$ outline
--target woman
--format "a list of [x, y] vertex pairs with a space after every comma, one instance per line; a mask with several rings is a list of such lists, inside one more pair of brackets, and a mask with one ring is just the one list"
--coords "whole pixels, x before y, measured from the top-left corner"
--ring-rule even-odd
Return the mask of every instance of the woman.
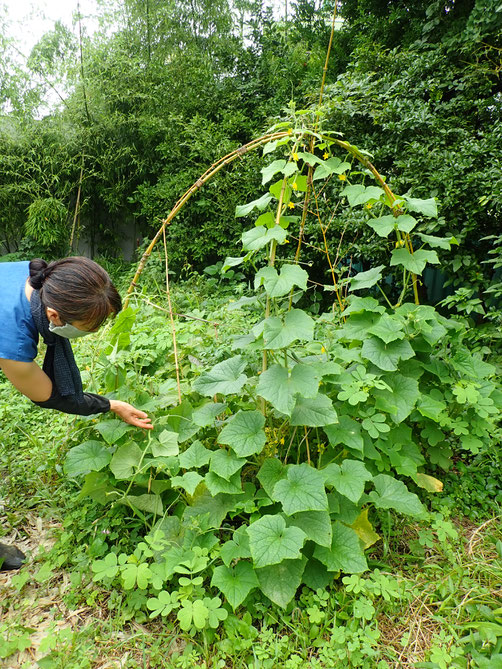
[[[80, 374], [74, 360], [69, 339], [88, 335], [97, 330], [111, 314], [117, 314], [121, 308], [121, 300], [107, 273], [96, 263], [84, 257], [69, 257], [49, 263], [39, 259], [23, 262], [0, 263], [0, 369], [16, 388], [38, 406], [55, 409], [69, 414], [88, 415], [111, 411], [129, 424], [146, 429], [153, 427], [146, 413], [125, 402], [113, 400], [91, 393], [83, 392]], [[24, 556], [18, 549], [0, 543], [0, 569], [13, 569], [21, 566]], [[35, 363], [39, 334], [48, 346], [42, 369]]]

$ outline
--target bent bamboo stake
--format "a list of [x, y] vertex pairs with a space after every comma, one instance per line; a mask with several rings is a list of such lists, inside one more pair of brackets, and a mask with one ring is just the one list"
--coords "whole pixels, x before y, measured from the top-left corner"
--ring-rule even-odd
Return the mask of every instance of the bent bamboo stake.
[[[124, 302], [124, 307], [128, 306], [130, 297], [137, 285], [140, 276], [149, 257], [155, 245], [164, 232], [165, 228], [169, 225], [178, 212], [191, 197], [196, 192], [219, 171], [237, 158], [254, 149], [271, 141], [277, 140], [292, 135], [291, 131], [285, 131], [265, 135], [242, 146], [218, 160], [191, 186], [177, 202], [166, 218], [161, 222], [161, 226], [145, 251], [139, 263], [138, 268], [128, 288]], [[380, 174], [369, 160], [356, 147], [345, 141], [330, 137], [320, 135], [325, 139], [337, 144], [351, 154], [371, 172], [386, 194], [390, 202], [394, 203], [397, 199]], [[413, 274], [413, 286], [415, 301], [419, 305], [416, 275]], [[411, 253], [413, 252], [409, 235], [406, 235], [406, 241]]]
[[190, 198], [197, 191], [219, 171], [226, 165], [230, 164], [232, 161], [250, 151], [264, 144], [287, 136], [291, 134], [287, 132], [277, 132], [279, 133], [268, 134], [256, 139], [226, 155], [211, 166], [184, 194], [177, 202], [166, 218], [161, 222], [161, 226], [141, 258], [136, 272], [127, 291], [126, 297], [124, 303], [124, 307], [128, 306], [130, 297], [137, 285], [138, 280], [151, 253], [155, 245], [165, 229], [171, 222], [178, 212]]

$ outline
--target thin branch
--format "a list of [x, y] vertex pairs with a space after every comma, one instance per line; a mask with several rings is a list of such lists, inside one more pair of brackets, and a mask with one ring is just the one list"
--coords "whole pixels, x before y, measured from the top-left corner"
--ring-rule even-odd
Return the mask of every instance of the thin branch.
[[176, 375], [178, 395], [179, 404], [183, 403], [182, 402], [179, 367], [176, 338], [176, 332], [172, 309], [169, 282], [168, 259], [166, 237], [165, 232], [165, 228], [163, 228], [163, 235], [165, 254], [166, 289], [169, 307], [169, 311], [172, 333], [174, 355]]

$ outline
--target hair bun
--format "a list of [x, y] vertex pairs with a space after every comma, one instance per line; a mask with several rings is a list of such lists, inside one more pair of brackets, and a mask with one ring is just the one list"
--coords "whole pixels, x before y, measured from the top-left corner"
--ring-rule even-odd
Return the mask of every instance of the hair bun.
[[30, 261], [29, 268], [30, 278], [29, 280], [30, 284], [34, 289], [39, 290], [42, 286], [45, 280], [46, 276], [45, 270], [47, 269], [48, 265], [46, 261], [42, 259], [38, 258]]

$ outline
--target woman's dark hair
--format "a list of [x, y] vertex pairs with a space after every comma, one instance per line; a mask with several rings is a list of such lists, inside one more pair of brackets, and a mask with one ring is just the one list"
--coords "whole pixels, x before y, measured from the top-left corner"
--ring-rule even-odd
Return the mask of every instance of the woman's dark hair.
[[32, 287], [40, 291], [40, 298], [43, 305], [56, 310], [62, 321], [69, 323], [76, 321], [83, 321], [93, 330], [99, 327], [111, 313], [116, 314], [122, 309], [121, 299], [107, 272], [99, 265], [90, 259], [83, 257], [69, 257], [48, 263], [41, 259], [33, 259], [29, 264], [30, 277], [29, 281]]

